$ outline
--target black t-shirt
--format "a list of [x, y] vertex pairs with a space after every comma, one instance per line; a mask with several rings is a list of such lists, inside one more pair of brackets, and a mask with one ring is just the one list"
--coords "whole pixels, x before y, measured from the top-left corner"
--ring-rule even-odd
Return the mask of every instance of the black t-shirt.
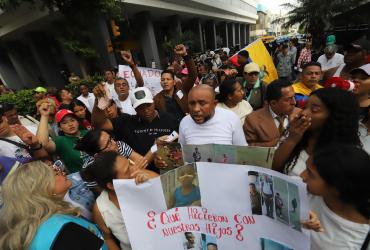
[[[137, 115], [131, 116], [133, 115], [124, 114], [112, 120], [113, 127], [113, 131], [117, 138], [117, 140], [122, 140], [132, 147], [132, 149], [139, 153], [139, 154], [144, 155], [148, 152], [154, 143], [156, 138], [165, 135], [171, 134], [174, 130], [178, 131], [179, 123], [174, 116], [168, 113], [158, 113], [158, 115], [152, 122], [148, 123], [139, 118]], [[157, 171], [157, 169], [152, 164], [147, 168], [149, 169]]]
[[182, 121], [181, 120], [185, 115], [183, 111], [181, 109], [177, 102], [173, 98], [168, 96], [164, 96], [165, 100], [166, 107], [166, 111], [175, 117], [178, 122]]

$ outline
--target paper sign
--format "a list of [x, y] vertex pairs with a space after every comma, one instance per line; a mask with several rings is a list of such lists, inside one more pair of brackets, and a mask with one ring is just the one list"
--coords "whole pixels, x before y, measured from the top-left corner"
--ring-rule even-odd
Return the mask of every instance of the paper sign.
[[193, 164], [182, 166], [140, 185], [136, 185], [133, 180], [114, 180], [114, 186], [133, 250], [155, 250], [194, 249], [201, 250], [216, 249], [220, 250], [241, 249], [259, 250], [266, 249], [293, 249], [306, 250], [310, 249], [310, 241], [309, 232], [301, 226], [300, 221], [308, 219], [308, 209], [306, 189], [304, 183], [282, 174], [268, 169], [252, 166], [247, 166], [202, 162], [198, 162]]
[[[162, 90], [160, 83], [161, 74], [162, 70], [155, 69], [142, 67], [137, 67], [140, 72], [143, 78], [144, 82], [144, 87], [147, 87], [151, 92], [153, 96], [154, 96]], [[136, 85], [136, 81], [133, 73], [131, 68], [129, 66], [123, 65], [119, 65], [119, 70], [117, 76], [125, 78], [128, 82], [132, 91], [134, 89]]]

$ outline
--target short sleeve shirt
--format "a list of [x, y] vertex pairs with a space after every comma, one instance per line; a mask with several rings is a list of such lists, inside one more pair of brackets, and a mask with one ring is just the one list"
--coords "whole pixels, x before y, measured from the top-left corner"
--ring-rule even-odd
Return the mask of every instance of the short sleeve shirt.
[[[82, 156], [82, 152], [78, 150], [74, 149], [74, 148], [79, 137], [67, 136], [57, 136], [54, 140], [56, 147], [56, 154], [58, 154], [65, 164], [70, 173], [72, 173], [76, 172], [80, 170], [83, 164]], [[81, 130], [80, 133], [80, 137], [83, 137], [89, 131], [85, 130]]]
[[179, 123], [171, 114], [165, 113], [159, 113], [158, 115], [152, 122], [148, 123], [144, 121], [137, 116], [133, 116], [124, 114], [112, 120], [114, 134], [117, 136], [117, 140], [123, 140], [132, 147], [132, 149], [142, 155], [146, 154], [154, 143], [156, 138], [165, 135], [171, 134], [174, 130], [178, 131], [178, 127]]

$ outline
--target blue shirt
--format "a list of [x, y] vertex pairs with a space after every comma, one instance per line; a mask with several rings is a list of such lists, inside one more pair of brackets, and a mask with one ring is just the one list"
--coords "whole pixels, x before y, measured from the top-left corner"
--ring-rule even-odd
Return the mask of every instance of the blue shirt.
[[174, 207], [190, 206], [192, 203], [201, 199], [200, 195], [200, 191], [198, 186], [193, 185], [192, 191], [188, 194], [187, 195], [183, 195], [181, 192], [181, 187], [177, 187], [174, 193], [175, 200], [175, 204]]

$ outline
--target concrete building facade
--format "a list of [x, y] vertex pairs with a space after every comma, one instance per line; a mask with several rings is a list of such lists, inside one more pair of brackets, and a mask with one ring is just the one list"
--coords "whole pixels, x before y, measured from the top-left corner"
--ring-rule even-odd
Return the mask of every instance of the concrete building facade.
[[208, 49], [212, 50], [220, 47], [243, 46], [249, 43], [250, 33], [250, 25], [255, 24], [258, 17], [256, 8], [257, 4], [255, 0], [121, 0], [125, 22], [119, 26], [121, 34], [118, 38], [112, 38], [109, 21], [100, 17], [98, 24], [91, 28], [93, 36], [90, 41], [98, 52], [99, 58], [93, 67], [86, 67], [86, 63], [70, 51], [66, 50], [53, 35], [53, 21], [62, 18], [58, 13], [52, 15], [46, 10], [42, 10], [24, 5], [13, 11], [0, 12], [0, 80], [12, 89], [31, 88], [40, 85], [61, 87], [67, 82], [60, 72], [73, 72], [81, 76], [107, 68], [115, 67], [119, 62], [115, 53], [107, 51], [107, 45], [111, 42], [117, 45], [121, 49], [130, 49], [139, 65], [150, 67], [154, 61], [157, 67], [162, 68], [165, 64], [167, 55], [165, 45], [188, 34], [193, 42], [191, 48], [193, 52], [201, 52]]

